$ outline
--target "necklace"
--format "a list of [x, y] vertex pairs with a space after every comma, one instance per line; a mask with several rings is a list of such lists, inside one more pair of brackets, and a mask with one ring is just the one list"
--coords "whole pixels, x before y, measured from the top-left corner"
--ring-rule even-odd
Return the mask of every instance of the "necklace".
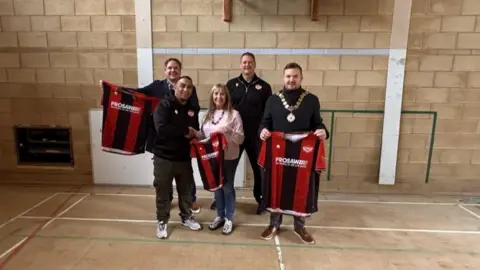
[[288, 104], [283, 94], [284, 93], [279, 92], [278, 95], [280, 98], [284, 107], [290, 112], [287, 117], [287, 121], [291, 122], [290, 123], [294, 122], [296, 118], [294, 114], [293, 115], [293, 111], [298, 109], [304, 98], [308, 93], [307, 91], [304, 91], [300, 96], [295, 105], [291, 106]]
[[214, 114], [212, 114], [212, 119], [211, 121], [213, 125], [217, 125], [221, 120], [223, 117], [225, 113], [225, 112], [223, 109], [220, 117], [217, 121], [215, 121], [214, 116]]

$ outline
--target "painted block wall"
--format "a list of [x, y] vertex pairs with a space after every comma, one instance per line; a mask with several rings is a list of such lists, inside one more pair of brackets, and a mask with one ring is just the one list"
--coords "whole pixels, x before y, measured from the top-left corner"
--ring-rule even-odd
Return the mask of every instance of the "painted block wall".
[[[127, 86], [137, 86], [135, 11], [134, 0], [0, 0], [0, 164], [1, 182], [18, 183], [85, 184], [92, 183], [88, 122], [88, 109], [99, 107], [101, 95], [96, 81], [103, 79]], [[341, 113], [336, 114], [332, 160], [331, 182], [323, 177], [322, 190], [329, 191], [423, 193], [428, 192], [459, 193], [480, 191], [480, 0], [413, 0], [403, 100], [403, 110], [430, 110], [439, 112], [429, 185], [424, 183], [432, 118], [419, 115], [402, 115], [396, 185], [383, 186], [377, 185], [382, 124], [382, 115]], [[222, 22], [222, 0], [152, 0], [153, 46], [175, 48], [309, 48], [332, 49], [389, 49], [394, 0], [319, 0], [320, 21], [310, 21], [309, 0], [233, 0], [233, 22]], [[287, 62], [296, 61], [304, 67], [304, 88], [318, 96], [324, 109], [363, 109], [382, 110], [384, 105], [388, 55], [257, 55], [258, 74], [279, 90], [282, 84], [282, 69]], [[74, 150], [76, 166], [72, 169], [47, 169], [17, 166], [12, 128], [13, 124], [41, 124], [70, 126], [73, 130]], [[203, 107], [207, 105], [206, 98], [211, 85], [239, 75], [239, 55], [157, 55], [153, 56], [155, 79], [163, 79], [163, 61], [170, 56], [178, 57], [184, 64], [183, 73], [194, 78]], [[329, 126], [331, 114], [323, 113], [324, 120]], [[251, 172], [246, 185], [251, 186]]]

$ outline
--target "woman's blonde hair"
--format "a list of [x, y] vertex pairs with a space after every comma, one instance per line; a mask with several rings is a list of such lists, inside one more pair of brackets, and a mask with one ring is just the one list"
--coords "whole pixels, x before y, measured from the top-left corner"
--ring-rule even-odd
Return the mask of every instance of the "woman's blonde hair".
[[223, 109], [227, 112], [228, 118], [232, 117], [233, 106], [232, 106], [230, 93], [226, 86], [226, 85], [219, 83], [213, 86], [210, 92], [209, 97], [209, 104], [207, 112], [202, 124], [202, 129], [204, 124], [208, 121], [212, 120], [213, 115], [215, 110], [216, 110], [216, 106], [213, 100], [213, 96], [216, 91], [222, 91], [225, 95], [225, 100], [224, 107]]

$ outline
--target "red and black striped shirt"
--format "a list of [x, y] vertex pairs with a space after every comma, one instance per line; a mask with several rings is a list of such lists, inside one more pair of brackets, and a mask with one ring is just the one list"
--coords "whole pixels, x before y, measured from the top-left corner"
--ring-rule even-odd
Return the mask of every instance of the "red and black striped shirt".
[[209, 138], [200, 141], [196, 139], [192, 140], [191, 145], [191, 157], [196, 158], [204, 189], [213, 192], [216, 190], [221, 188], [224, 184], [224, 151], [228, 145], [225, 136], [220, 133], [212, 133]]
[[297, 216], [308, 216], [317, 211], [317, 205], [319, 178], [319, 173], [326, 168], [324, 141], [319, 139], [312, 133], [294, 134], [290, 134], [279, 132], [272, 132], [271, 137], [263, 142], [258, 159], [258, 164], [264, 169], [263, 195], [266, 205], [267, 210], [271, 212], [282, 213]]
[[103, 91], [102, 100], [103, 111], [102, 134], [101, 142], [103, 151], [126, 155], [133, 155], [145, 153], [145, 147], [148, 131], [147, 123], [150, 119], [155, 108], [160, 101], [158, 98], [150, 97], [140, 93], [129, 91], [125, 88], [103, 81], [102, 86]]

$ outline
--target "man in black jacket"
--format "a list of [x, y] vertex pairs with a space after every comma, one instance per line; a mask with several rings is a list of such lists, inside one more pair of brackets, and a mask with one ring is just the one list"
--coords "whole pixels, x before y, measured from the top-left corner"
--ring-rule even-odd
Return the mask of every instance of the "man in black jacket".
[[230, 79], [226, 85], [230, 92], [233, 106], [240, 113], [244, 127], [245, 141], [240, 147], [240, 155], [238, 161], [245, 149], [251, 165], [254, 176], [254, 183], [253, 194], [258, 204], [257, 214], [264, 212], [264, 208], [262, 200], [261, 181], [260, 169], [257, 163], [258, 156], [260, 148], [260, 141], [258, 135], [258, 130], [267, 100], [272, 94], [272, 90], [270, 84], [258, 77], [255, 72], [256, 63], [254, 54], [247, 52], [240, 56], [240, 68], [242, 72], [240, 76]]
[[[284, 69], [284, 87], [278, 94], [271, 96], [267, 102], [265, 111], [260, 128], [260, 139], [265, 140], [271, 136], [271, 132], [295, 133], [302, 132], [313, 132], [320, 139], [324, 140], [329, 138], [329, 133], [320, 114], [320, 103], [318, 97], [305, 91], [301, 86], [303, 78], [301, 66], [296, 63], [288, 63]], [[282, 220], [282, 214], [276, 213], [271, 213], [270, 218], [270, 224], [266, 230], [262, 233], [261, 237], [266, 240], [270, 239], [278, 233]], [[314, 243], [314, 239], [305, 229], [305, 217], [294, 216], [294, 231], [304, 243]], [[317, 203], [319, 179], [318, 176], [315, 180], [316, 194], [313, 194]], [[284, 181], [295, 181], [295, 179], [284, 179]], [[283, 197], [279, 200], [289, 200]], [[311, 177], [317, 177], [313, 173]], [[317, 210], [315, 202], [315, 211]]]
[[152, 149], [154, 156], [154, 186], [156, 190], [157, 228], [157, 237], [161, 239], [168, 237], [167, 226], [170, 216], [171, 205], [170, 194], [173, 179], [175, 178], [177, 190], [179, 197], [179, 203], [181, 223], [192, 230], [197, 231], [201, 229], [200, 224], [194, 220], [190, 211], [192, 203], [191, 189], [194, 184], [193, 171], [190, 154], [190, 140], [195, 137], [195, 133], [199, 128], [198, 113], [195, 107], [188, 103], [188, 100], [192, 94], [193, 86], [192, 80], [187, 76], [183, 76], [178, 79], [174, 88], [174, 95], [164, 98], [157, 107], [154, 113], [153, 118], [156, 134]]
[[[167, 79], [161, 80], [155, 80], [150, 84], [144, 87], [135, 90], [144, 94], [162, 99], [169, 97], [174, 96], [174, 86], [177, 81], [181, 75], [182, 65], [180, 61], [176, 58], [170, 58], [165, 61], [164, 66], [164, 72]], [[198, 98], [196, 88], [193, 86], [192, 92], [190, 97], [187, 102], [195, 111], [197, 114], [200, 110], [199, 102]], [[156, 132], [153, 123], [149, 125], [149, 129], [147, 141], [146, 146], [146, 151], [153, 153], [152, 149]], [[196, 188], [194, 184], [192, 190], [193, 202], [191, 211], [194, 213], [200, 213], [200, 206], [196, 202]], [[173, 189], [170, 194], [170, 200], [173, 201]]]

